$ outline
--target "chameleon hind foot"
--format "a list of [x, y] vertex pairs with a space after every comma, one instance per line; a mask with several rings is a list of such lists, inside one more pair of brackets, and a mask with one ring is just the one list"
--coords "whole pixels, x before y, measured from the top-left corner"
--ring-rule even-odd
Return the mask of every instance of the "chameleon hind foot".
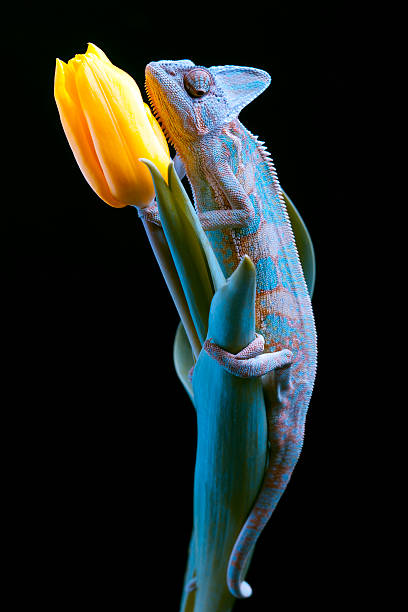
[[264, 337], [260, 334], [256, 334], [255, 338], [250, 344], [235, 355], [221, 348], [214, 342], [212, 338], [206, 340], [202, 348], [221, 365], [225, 369], [230, 373], [238, 377], [245, 378], [257, 377], [262, 376], [275, 369], [284, 367], [291, 364], [293, 355], [291, 351], [287, 349], [270, 353], [263, 353], [264, 347]]

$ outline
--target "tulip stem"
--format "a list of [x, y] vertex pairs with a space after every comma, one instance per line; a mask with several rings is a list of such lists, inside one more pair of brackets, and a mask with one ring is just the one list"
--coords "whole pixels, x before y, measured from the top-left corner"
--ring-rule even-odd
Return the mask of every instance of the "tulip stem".
[[142, 218], [142, 222], [154, 254], [171, 295], [189, 340], [195, 359], [197, 359], [201, 349], [201, 344], [196, 331], [179, 277], [167, 242], [162, 228], [161, 227]]

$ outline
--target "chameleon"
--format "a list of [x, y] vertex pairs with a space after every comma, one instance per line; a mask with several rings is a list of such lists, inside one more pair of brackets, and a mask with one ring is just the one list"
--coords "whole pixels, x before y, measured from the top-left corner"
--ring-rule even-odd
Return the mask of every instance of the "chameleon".
[[[227, 573], [228, 588], [236, 598], [251, 596], [252, 590], [244, 578], [255, 545], [287, 485], [300, 454], [303, 444], [306, 415], [314, 384], [317, 362], [317, 341], [313, 312], [294, 237], [274, 163], [264, 143], [240, 122], [238, 113], [269, 86], [272, 77], [265, 71], [257, 68], [227, 65], [210, 67], [198, 66], [189, 60], [165, 60], [149, 63], [146, 67], [146, 92], [155, 115], [185, 169], [193, 194], [196, 211], [226, 278], [231, 275], [245, 256], [249, 256], [256, 268], [256, 333], [263, 337], [263, 353], [291, 354], [290, 360], [283, 360], [272, 372], [266, 373], [262, 367], [256, 367], [259, 351], [250, 354], [249, 375], [241, 354], [237, 357], [208, 341], [203, 348], [224, 367], [238, 376], [262, 375], [268, 427], [269, 457], [262, 486], [231, 552]], [[157, 205], [153, 204], [141, 212], [148, 220], [160, 224]]]

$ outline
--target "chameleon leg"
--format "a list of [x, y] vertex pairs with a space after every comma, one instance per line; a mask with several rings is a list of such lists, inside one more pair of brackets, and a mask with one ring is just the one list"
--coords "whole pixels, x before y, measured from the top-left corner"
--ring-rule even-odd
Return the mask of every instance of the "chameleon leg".
[[[219, 211], [211, 211], [201, 214], [199, 212], [198, 217], [203, 228], [205, 230], [246, 227], [251, 220], [253, 216], [252, 210], [247, 211], [237, 210], [221, 210]], [[138, 213], [139, 217], [157, 225], [161, 226], [160, 217], [156, 200], [154, 200], [149, 206], [142, 209], [138, 209]]]
[[263, 354], [264, 344], [264, 339], [260, 334], [256, 334], [256, 339], [241, 351], [235, 355], [228, 352], [216, 345], [211, 338], [206, 340], [203, 346], [204, 350], [211, 356], [225, 369], [230, 373], [236, 376], [243, 378], [259, 377], [277, 368], [281, 368], [290, 364], [292, 360], [292, 355], [291, 351], [286, 349], [276, 352]]
[[205, 231], [220, 229], [224, 230], [227, 229], [247, 227], [253, 219], [255, 214], [253, 207], [249, 208], [246, 210], [216, 210], [198, 214], [199, 219], [202, 226]]
[[[250, 180], [244, 187], [235, 175], [230, 165], [230, 160], [222, 148], [213, 152], [212, 156], [209, 160], [209, 166], [208, 171], [214, 188], [220, 199], [218, 203], [217, 209], [204, 212], [199, 212], [198, 216], [201, 224], [204, 230], [210, 230], [248, 227], [255, 216], [255, 209], [249, 193], [253, 190], [249, 184]], [[254, 179], [253, 172], [251, 177]]]

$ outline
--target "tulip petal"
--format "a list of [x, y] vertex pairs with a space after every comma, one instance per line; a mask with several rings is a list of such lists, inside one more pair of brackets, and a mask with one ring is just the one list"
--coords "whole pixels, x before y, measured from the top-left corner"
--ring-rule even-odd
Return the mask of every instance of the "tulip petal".
[[163, 153], [163, 149], [156, 137], [144, 110], [144, 105], [138, 87], [130, 76], [115, 68], [107, 70], [106, 63], [94, 56], [82, 56], [82, 60], [76, 67], [75, 74], [79, 97], [100, 164], [112, 194], [120, 201], [141, 206], [147, 206], [155, 195], [152, 181], [148, 171], [138, 160], [139, 156], [153, 160], [162, 174], [166, 177], [169, 160]]
[[54, 93], [64, 130], [75, 157], [87, 181], [102, 199], [112, 206], [121, 207], [131, 204], [141, 207], [149, 206], [154, 196], [153, 184], [149, 171], [138, 159], [142, 157], [152, 161], [166, 181], [170, 155], [167, 142], [157, 122], [146, 108], [137, 85], [130, 75], [112, 64], [104, 52], [92, 43], [88, 43], [86, 54], [78, 54], [66, 64], [57, 59]]
[[87, 51], [86, 51], [85, 55], [93, 54], [94, 55], [100, 59], [100, 60], [105, 61], [112, 65], [109, 59], [103, 51], [94, 44], [92, 43], [88, 43]]
[[[149, 152], [148, 159], [154, 163], [159, 170], [165, 180], [167, 181], [168, 167], [171, 160], [168, 143], [158, 122], [153, 116], [149, 106], [143, 100], [139, 88], [134, 80], [129, 74], [111, 63], [111, 68], [112, 73], [116, 73], [117, 78], [120, 82], [120, 88], [128, 88], [128, 92], [134, 92], [137, 101], [142, 103], [148, 121], [135, 125], [142, 136], [145, 143], [145, 150]], [[137, 106], [137, 110], [136, 119], [141, 119], [142, 115], [141, 107]], [[132, 106], [132, 100], [130, 100], [130, 116], [136, 109], [136, 105]], [[125, 100], [120, 100], [120, 104], [124, 104]]]
[[110, 191], [102, 169], [100, 165], [86, 121], [81, 109], [75, 84], [75, 77], [72, 66], [57, 59], [56, 64], [54, 88], [54, 94], [65, 134], [78, 164], [86, 180], [102, 200], [114, 207], [122, 207], [126, 205], [115, 198]]

